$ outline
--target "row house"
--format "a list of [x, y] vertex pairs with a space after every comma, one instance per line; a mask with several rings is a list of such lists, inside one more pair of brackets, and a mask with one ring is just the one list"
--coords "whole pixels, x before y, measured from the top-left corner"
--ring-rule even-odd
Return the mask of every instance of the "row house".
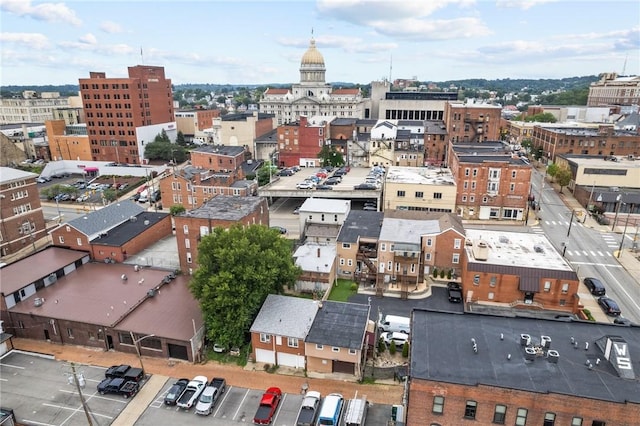
[[[7, 167], [0, 167], [0, 256], [2, 257], [13, 254], [27, 247], [46, 235], [46, 225], [43, 211], [41, 205], [36, 181], [37, 175], [33, 173]], [[35, 244], [33, 247], [35, 252]]]
[[313, 118], [309, 119], [305, 116], [301, 116], [298, 121], [277, 127], [277, 161], [272, 160], [274, 164], [284, 167], [300, 166], [307, 167], [317, 167], [321, 166], [318, 155], [323, 147], [329, 139], [330, 135], [329, 128], [330, 118], [324, 117]]
[[165, 203], [171, 205], [182, 205], [188, 209], [198, 208], [209, 199], [219, 195], [238, 196], [249, 196], [257, 194], [257, 182], [239, 178], [244, 174], [242, 168], [225, 172], [221, 172], [190, 166], [174, 169], [159, 180], [159, 188], [161, 192], [161, 196]]
[[250, 329], [253, 355], [256, 362], [302, 369], [307, 371], [327, 374], [334, 373], [349, 374], [361, 379], [366, 353], [365, 340], [369, 323], [370, 306], [352, 303], [303, 299], [279, 295], [268, 295]]
[[250, 155], [243, 146], [208, 145], [199, 147], [191, 151], [190, 155], [191, 165], [194, 167], [206, 170], [229, 173], [233, 172], [238, 173], [238, 179], [243, 179], [242, 170], [242, 164], [248, 159]]
[[531, 177], [532, 169], [529, 163], [505, 150], [505, 145], [500, 142], [486, 142], [469, 144], [449, 144], [449, 160], [450, 168], [457, 185], [456, 213], [464, 219], [490, 219], [525, 220], [527, 213], [528, 199], [531, 192]]
[[446, 157], [448, 142], [448, 133], [444, 121], [440, 120], [428, 120], [424, 122], [425, 129], [424, 132], [424, 164], [440, 166], [446, 163]]
[[183, 272], [190, 275], [197, 269], [198, 245], [202, 237], [210, 234], [215, 227], [227, 228], [239, 223], [246, 226], [257, 224], [269, 226], [269, 212], [267, 200], [262, 197], [248, 197], [219, 195], [202, 203], [199, 207], [180, 214], [174, 217], [175, 229], [180, 267]]
[[384, 178], [383, 206], [385, 211], [394, 210], [402, 210], [436, 212], [454, 212], [456, 204], [456, 184], [449, 169], [430, 167], [404, 167], [392, 166], [387, 169]]
[[575, 271], [544, 235], [514, 232], [467, 229], [461, 268], [461, 274], [464, 298], [467, 303], [493, 304], [520, 309], [546, 310], [576, 314], [580, 306], [580, 302], [578, 292], [580, 281]]
[[558, 154], [575, 154], [588, 155], [636, 157], [640, 157], [640, 135], [637, 128], [629, 130], [623, 129], [617, 129], [613, 124], [582, 124], [578, 126], [574, 125], [535, 126], [532, 135], [532, 147], [543, 149], [544, 157], [554, 162]]

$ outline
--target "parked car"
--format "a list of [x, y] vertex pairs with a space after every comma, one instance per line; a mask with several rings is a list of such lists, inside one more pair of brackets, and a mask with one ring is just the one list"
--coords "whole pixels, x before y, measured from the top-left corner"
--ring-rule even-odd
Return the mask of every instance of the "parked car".
[[312, 189], [317, 185], [313, 182], [309, 181], [302, 181], [304, 182], [299, 182], [296, 186], [297, 189]]
[[225, 379], [219, 378], [214, 378], [208, 386], [203, 391], [196, 405], [195, 413], [201, 415], [210, 415], [221, 394], [226, 390], [226, 383]]
[[403, 347], [404, 343], [408, 341], [409, 335], [405, 333], [399, 332], [382, 332], [380, 337], [384, 342], [385, 344], [389, 345], [393, 342], [399, 347]]
[[317, 190], [333, 190], [333, 186], [325, 184], [320, 184], [322, 185], [318, 185], [314, 188]]
[[603, 296], [607, 293], [603, 283], [598, 279], [594, 277], [586, 277], [583, 282], [586, 287], [590, 292], [591, 294], [599, 296]]
[[321, 398], [321, 394], [316, 391], [308, 391], [303, 399], [295, 424], [295, 426], [311, 426], [315, 425], [316, 418], [318, 413], [318, 408], [320, 404]]
[[287, 233], [287, 229], [283, 227], [279, 226], [271, 226], [270, 228], [277, 231], [281, 234], [285, 234]]
[[295, 215], [299, 214], [301, 206], [298, 206], [294, 209], [293, 214], [297, 214]]
[[157, 202], [161, 200], [161, 193], [160, 189], [154, 190], [150, 197], [150, 202], [153, 203]]
[[225, 346], [221, 345], [222, 344], [215, 343], [213, 346], [213, 351], [217, 353], [224, 353], [226, 350]]
[[178, 400], [176, 405], [181, 408], [188, 410], [197, 402], [200, 395], [208, 383], [208, 379], [203, 376], [195, 376], [188, 384], [185, 390], [182, 394]]
[[462, 301], [462, 289], [459, 283], [455, 282], [451, 281], [453, 282], [448, 282], [447, 286], [448, 294], [448, 298], [449, 302], [454, 303], [461, 303]]
[[189, 379], [181, 378], [173, 384], [167, 393], [164, 399], [164, 404], [171, 406], [175, 405], [182, 394], [185, 390], [189, 382]]
[[341, 178], [339, 177], [330, 177], [332, 178], [327, 178], [324, 183], [326, 185], [336, 185], [341, 182]]
[[110, 393], [113, 394], [120, 394], [125, 398], [129, 398], [133, 396], [138, 392], [139, 386], [137, 382], [133, 381], [126, 380], [125, 378], [106, 378], [97, 385], [98, 392], [102, 395]]
[[40, 176], [36, 179], [37, 183], [45, 183], [51, 181], [51, 178], [44, 176]]
[[363, 208], [363, 211], [377, 211], [377, 208], [372, 206], [366, 206], [366, 204]]
[[361, 183], [363, 184], [356, 185], [354, 186], [354, 190], [374, 190], [378, 189], [376, 185], [375, 184]]
[[321, 179], [326, 179], [328, 175], [327, 174], [326, 172], [320, 171], [316, 173], [316, 176]]
[[292, 176], [296, 173], [293, 170], [289, 169], [283, 169], [279, 171], [275, 174], [278, 176]]
[[275, 413], [282, 398], [282, 393], [280, 388], [270, 386], [262, 396], [257, 410], [253, 420], [253, 424], [266, 425], [271, 424]]
[[606, 314], [610, 316], [621, 316], [621, 311], [617, 303], [612, 299], [606, 296], [598, 297], [598, 303]]

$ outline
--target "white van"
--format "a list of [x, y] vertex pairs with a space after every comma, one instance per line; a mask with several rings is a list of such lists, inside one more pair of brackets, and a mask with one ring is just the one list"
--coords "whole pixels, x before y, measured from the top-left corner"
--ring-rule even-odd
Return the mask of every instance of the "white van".
[[378, 326], [382, 332], [400, 332], [408, 334], [410, 333], [410, 318], [406, 317], [391, 315], [387, 315], [379, 319]]

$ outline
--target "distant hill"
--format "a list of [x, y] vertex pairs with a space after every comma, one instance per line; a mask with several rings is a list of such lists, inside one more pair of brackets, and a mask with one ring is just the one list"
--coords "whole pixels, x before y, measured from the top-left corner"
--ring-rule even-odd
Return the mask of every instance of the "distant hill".
[[[493, 90], [505, 93], [526, 91], [532, 94], [537, 94], [547, 90], [553, 91], [561, 89], [568, 90], [586, 88], [593, 82], [598, 81], [598, 76], [570, 77], [559, 79], [499, 79], [495, 80], [477, 79], [451, 80], [439, 82], [431, 81], [421, 82], [425, 84], [433, 83], [442, 89], [454, 86], [460, 89], [473, 90]], [[33, 90], [37, 92], [59, 92], [64, 96], [77, 95], [79, 90], [78, 85], [53, 85], [39, 86], [27, 85], [21, 86], [13, 85], [11, 86], [0, 86], [0, 97], [5, 98], [19, 95], [26, 90]], [[250, 89], [273, 87], [290, 87], [292, 84], [255, 84], [247, 85], [204, 83], [190, 83], [186, 84], [174, 84], [174, 91], [199, 89], [209, 92], [227, 92], [243, 88]], [[369, 87], [370, 83], [364, 84], [341, 82], [331, 82], [332, 87]]]

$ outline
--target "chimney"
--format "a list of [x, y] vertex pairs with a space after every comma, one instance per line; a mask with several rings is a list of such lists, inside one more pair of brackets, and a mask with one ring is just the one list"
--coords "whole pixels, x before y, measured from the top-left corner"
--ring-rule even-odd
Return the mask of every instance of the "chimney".
[[321, 256], [321, 250], [319, 246], [317, 249], [317, 257], [320, 258]]

